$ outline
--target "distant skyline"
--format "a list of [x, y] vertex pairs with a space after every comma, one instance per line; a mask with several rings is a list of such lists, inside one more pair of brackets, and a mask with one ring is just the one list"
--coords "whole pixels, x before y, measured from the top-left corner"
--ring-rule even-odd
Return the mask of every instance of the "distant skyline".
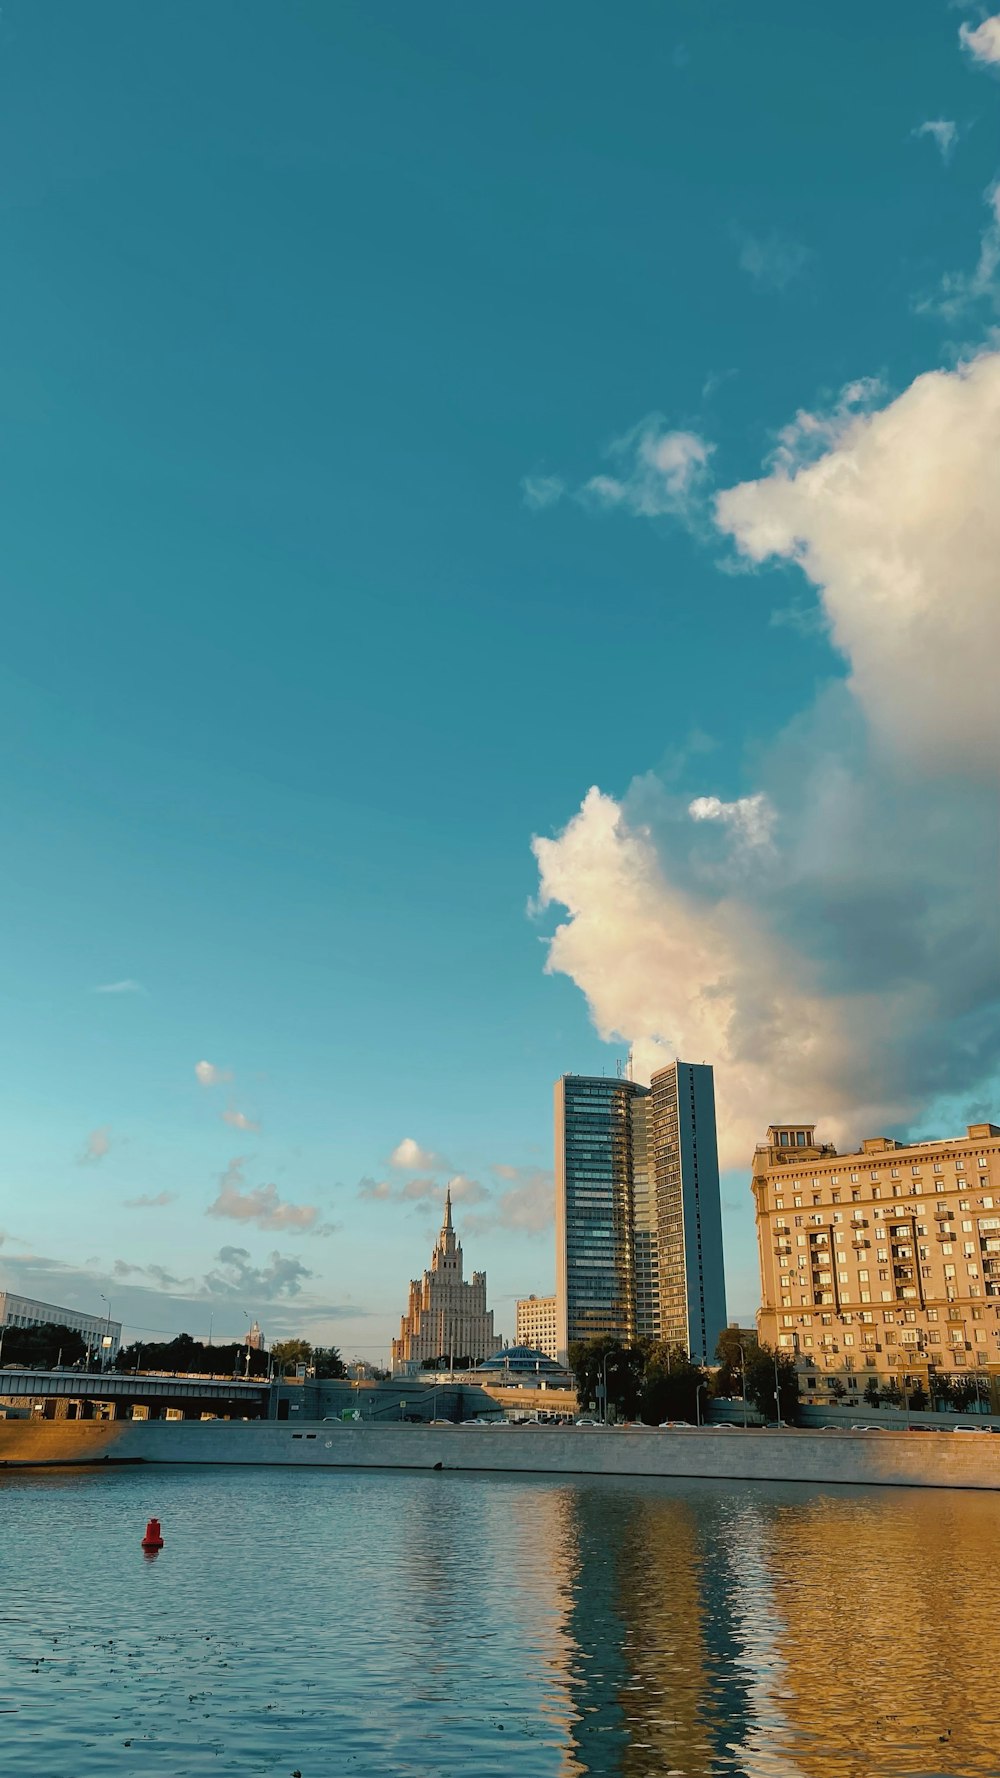
[[944, 1133], [1000, 1111], [997, 874], [1000, 378], [1000, 13], [926, 0], [895, 10], [709, 0], [505, 7], [216, 0], [210, 8], [7, 0], [0, 15], [0, 185], [8, 247], [2, 314], [5, 646], [0, 654], [4, 1144], [0, 1165], [0, 1286], [96, 1313], [104, 1291], [129, 1338], [242, 1334], [247, 1319], [382, 1360], [451, 1194], [469, 1269], [486, 1269], [497, 1329], [513, 1338], [516, 1298], [553, 1291], [551, 1084], [564, 1072], [611, 1075], [632, 1048], [638, 1077], [677, 1055], [715, 1068], [730, 1315], [746, 1321], [759, 1300], [749, 1171], [754, 1143], [776, 1119], [812, 1121], [825, 1141]]

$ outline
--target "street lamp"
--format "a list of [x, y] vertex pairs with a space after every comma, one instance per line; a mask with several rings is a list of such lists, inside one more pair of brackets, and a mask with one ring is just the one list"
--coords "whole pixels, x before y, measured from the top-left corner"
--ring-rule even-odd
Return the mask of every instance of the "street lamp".
[[609, 1354], [605, 1352], [602, 1363], [603, 1389], [603, 1422], [606, 1427], [608, 1424], [608, 1408], [607, 1375], [608, 1360]]
[[110, 1320], [111, 1302], [103, 1293], [99, 1293], [107, 1308], [105, 1339], [102, 1343], [102, 1355], [101, 1370], [103, 1374], [110, 1352]]
[[744, 1429], [747, 1429], [748, 1423], [746, 1387], [746, 1357], [742, 1343], [736, 1342], [741, 1358], [741, 1385]]
[[778, 1358], [776, 1350], [773, 1354], [773, 1360], [775, 1387], [774, 1394], [776, 1413], [776, 1423], [780, 1427], [782, 1422], [782, 1418], [780, 1400], [780, 1389], [778, 1367]]
[[707, 1382], [701, 1380], [696, 1386], [695, 1398], [696, 1416], [696, 1423], [699, 1428], [702, 1424], [700, 1397], [702, 1389], [706, 1391], [706, 1406], [707, 1404]]

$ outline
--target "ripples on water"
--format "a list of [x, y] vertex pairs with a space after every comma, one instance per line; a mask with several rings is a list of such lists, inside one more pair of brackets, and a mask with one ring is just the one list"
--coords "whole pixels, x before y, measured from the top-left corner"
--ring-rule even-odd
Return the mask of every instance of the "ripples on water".
[[[791, 1487], [364, 1472], [166, 1469], [1, 1476], [0, 1749], [22, 1778], [203, 1778], [203, 1774], [382, 1778], [569, 1778], [573, 1774], [690, 1778], [976, 1778], [1000, 1773], [1000, 1729], [992, 1673], [1000, 1622], [993, 1577], [1000, 1497], [946, 1492], [817, 1490]], [[146, 1560], [138, 1543], [151, 1512], [163, 1521], [166, 1549]]]

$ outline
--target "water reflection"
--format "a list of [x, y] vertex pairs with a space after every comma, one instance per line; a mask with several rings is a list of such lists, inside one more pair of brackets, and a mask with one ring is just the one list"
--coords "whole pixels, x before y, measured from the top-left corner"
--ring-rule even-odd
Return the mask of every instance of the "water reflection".
[[[4, 1575], [0, 1677], [5, 1752], [34, 1778], [78, 1778], [345, 1771], [367, 1778], [726, 1778], [996, 1778], [1000, 1727], [989, 1674], [1000, 1614], [990, 1579], [1000, 1500], [985, 1494], [879, 1490], [830, 1493], [794, 1487], [480, 1476], [219, 1471], [0, 1476], [0, 1559]], [[157, 1564], [142, 1563], [140, 1530], [152, 1509], [163, 1519], [167, 1546]]]

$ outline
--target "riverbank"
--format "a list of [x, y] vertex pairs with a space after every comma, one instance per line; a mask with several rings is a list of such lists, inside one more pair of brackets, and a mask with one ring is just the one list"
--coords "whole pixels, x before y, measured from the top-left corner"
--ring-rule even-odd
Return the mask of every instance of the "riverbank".
[[0, 1422], [0, 1467], [37, 1467], [116, 1464], [249, 1465], [359, 1469], [396, 1469], [660, 1477], [1000, 1490], [1000, 1440], [984, 1434], [925, 1435], [902, 1432], [874, 1433], [786, 1430], [512, 1427], [393, 1425], [376, 1426], [321, 1422], [67, 1422], [26, 1420]]

